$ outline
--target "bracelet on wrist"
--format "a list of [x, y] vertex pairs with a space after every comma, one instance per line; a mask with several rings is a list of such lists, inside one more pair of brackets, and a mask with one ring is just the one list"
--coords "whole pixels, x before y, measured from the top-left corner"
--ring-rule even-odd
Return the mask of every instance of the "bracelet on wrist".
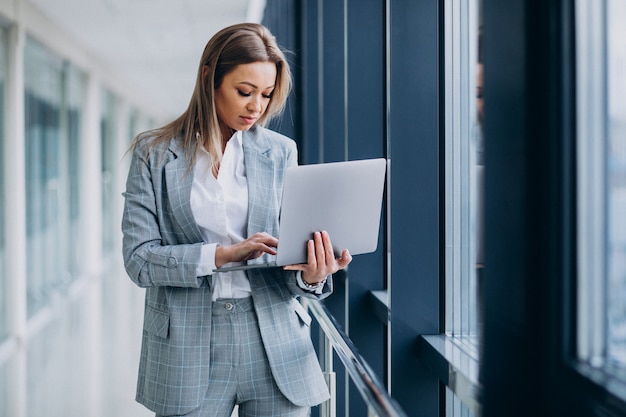
[[309, 290], [313, 290], [317, 289], [321, 287], [326, 283], [327, 279], [328, 278], [324, 278], [323, 280], [313, 284], [309, 283], [302, 278], [302, 282], [305, 288]]

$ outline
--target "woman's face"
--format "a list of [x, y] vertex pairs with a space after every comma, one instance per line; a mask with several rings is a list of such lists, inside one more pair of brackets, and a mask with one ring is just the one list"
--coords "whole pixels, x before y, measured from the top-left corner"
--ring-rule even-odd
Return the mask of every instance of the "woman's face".
[[276, 64], [269, 62], [255, 62], [236, 66], [232, 71], [225, 75], [220, 85], [215, 92], [215, 102], [218, 118], [221, 125], [236, 130], [249, 130], [259, 118], [265, 113], [275, 86], [277, 73]]

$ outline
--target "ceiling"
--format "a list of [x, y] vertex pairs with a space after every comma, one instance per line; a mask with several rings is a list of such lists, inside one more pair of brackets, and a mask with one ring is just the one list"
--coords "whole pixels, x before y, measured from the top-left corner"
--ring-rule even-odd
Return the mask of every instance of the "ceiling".
[[61, 27], [73, 38], [118, 74], [123, 74], [127, 82], [136, 87], [139, 92], [157, 105], [169, 117], [177, 116], [186, 109], [194, 85], [198, 62], [205, 44], [216, 31], [230, 24], [245, 21], [261, 21], [265, 0], [47, 0], [29, 0], [32, 4], [54, 23]]

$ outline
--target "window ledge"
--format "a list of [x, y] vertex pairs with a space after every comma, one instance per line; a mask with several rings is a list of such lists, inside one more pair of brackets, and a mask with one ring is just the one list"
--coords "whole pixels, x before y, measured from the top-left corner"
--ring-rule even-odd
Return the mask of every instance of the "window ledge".
[[603, 411], [603, 415], [622, 415], [626, 409], [626, 379], [623, 369], [614, 367], [607, 365], [597, 367], [583, 361], [572, 363], [572, 369], [598, 387], [606, 393], [601, 407]]
[[476, 416], [480, 416], [481, 390], [478, 375], [479, 370], [478, 353], [475, 345], [467, 342], [466, 338], [462, 338], [444, 335], [421, 335], [419, 342], [419, 354], [426, 366], [433, 371], [436, 375]]

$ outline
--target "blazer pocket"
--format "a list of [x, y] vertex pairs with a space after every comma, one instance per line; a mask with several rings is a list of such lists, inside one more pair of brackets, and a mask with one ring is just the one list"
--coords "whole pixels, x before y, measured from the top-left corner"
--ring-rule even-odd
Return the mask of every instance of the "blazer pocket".
[[299, 317], [302, 322], [307, 326], [310, 326], [312, 319], [311, 317], [303, 306], [298, 301], [294, 301], [295, 307], [295, 311]]
[[169, 334], [170, 314], [157, 310], [150, 306], [146, 306], [144, 322], [144, 329], [147, 333], [163, 338], [168, 338]]

